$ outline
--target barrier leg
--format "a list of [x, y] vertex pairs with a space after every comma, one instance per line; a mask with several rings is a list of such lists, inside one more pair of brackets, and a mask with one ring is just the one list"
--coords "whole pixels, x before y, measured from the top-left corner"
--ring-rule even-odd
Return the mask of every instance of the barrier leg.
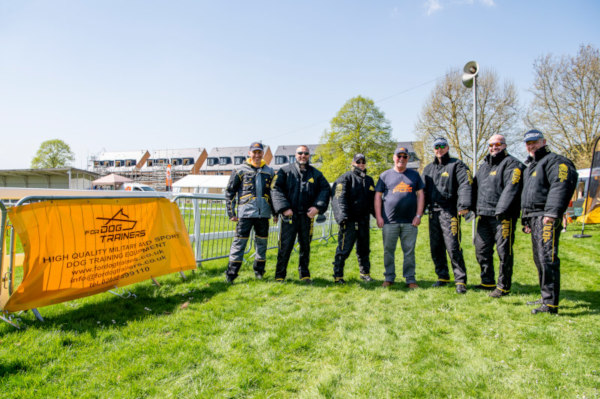
[[0, 315], [0, 320], [1, 320], [5, 322], [18, 329], [20, 329], [21, 328], [10, 319], [10, 316], [5, 316], [1, 314]]
[[35, 307], [33, 310], [32, 308], [32, 312], [35, 316], [40, 322], [44, 322], [44, 320], [43, 318], [39, 312]]
[[115, 290], [109, 290], [108, 292], [112, 294], [120, 297], [124, 299], [126, 299], [132, 297], [136, 298], [136, 295], [129, 291], [122, 289], [120, 290], [124, 293], [121, 293], [117, 291], [119, 288], [115, 286]]

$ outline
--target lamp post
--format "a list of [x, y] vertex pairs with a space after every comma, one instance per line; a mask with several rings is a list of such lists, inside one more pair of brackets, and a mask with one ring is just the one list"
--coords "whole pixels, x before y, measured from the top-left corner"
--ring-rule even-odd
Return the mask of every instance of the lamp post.
[[[475, 61], [470, 61], [464, 65], [463, 71], [462, 82], [465, 87], [469, 88], [473, 87], [473, 117], [472, 140], [472, 149], [473, 153], [472, 158], [472, 171], [473, 177], [476, 173], [477, 167], [477, 154], [478, 150], [477, 139], [477, 77], [479, 70], [479, 64]], [[473, 243], [475, 239], [475, 219], [473, 219], [472, 226], [472, 231]]]

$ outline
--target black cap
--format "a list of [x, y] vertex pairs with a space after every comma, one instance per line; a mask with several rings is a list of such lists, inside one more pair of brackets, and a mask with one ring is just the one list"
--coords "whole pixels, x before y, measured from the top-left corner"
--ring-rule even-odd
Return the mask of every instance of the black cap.
[[408, 155], [409, 153], [407, 148], [402, 146], [398, 146], [395, 151], [395, 154], [402, 154], [400, 153], [406, 154]]
[[264, 148], [262, 143], [258, 142], [254, 142], [250, 145], [249, 150], [252, 151], [257, 150], [264, 151]]
[[442, 145], [447, 146], [449, 145], [447, 139], [446, 139], [442, 137], [438, 137], [440, 138], [436, 138], [433, 144], [434, 146], [434, 147], [438, 145]]
[[360, 153], [358, 153], [354, 156], [353, 161], [353, 162], [357, 162], [357, 161], [362, 159], [363, 160], [366, 162], [366, 159], [364, 155]]
[[524, 142], [532, 141], [536, 141], [544, 138], [543, 133], [540, 131], [536, 129], [532, 129], [525, 133], [524, 138]]

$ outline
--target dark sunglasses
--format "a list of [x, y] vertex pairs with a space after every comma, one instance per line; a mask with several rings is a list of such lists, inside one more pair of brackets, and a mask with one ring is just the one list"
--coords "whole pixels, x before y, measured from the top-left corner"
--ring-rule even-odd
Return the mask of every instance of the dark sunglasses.
[[490, 149], [492, 147], [500, 147], [506, 143], [495, 142], [497, 143], [490, 143], [489, 145]]
[[311, 154], [308, 152], [298, 151], [297, 154], [299, 155], [303, 155], [307, 156]]
[[361, 159], [361, 160], [356, 161], [356, 164], [366, 164], [366, 161]]
[[435, 147], [433, 148], [438, 149], [445, 149], [446, 147], [446, 145], [441, 144], [439, 145], [435, 145]]
[[396, 154], [397, 157], [403, 159], [408, 159], [409, 157], [408, 155], [404, 155]]

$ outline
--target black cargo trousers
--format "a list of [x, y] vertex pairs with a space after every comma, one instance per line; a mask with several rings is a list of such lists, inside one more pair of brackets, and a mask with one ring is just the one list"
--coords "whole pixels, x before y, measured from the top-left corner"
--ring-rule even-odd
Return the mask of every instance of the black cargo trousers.
[[363, 276], [370, 274], [370, 214], [365, 217], [361, 218], [357, 221], [351, 220], [347, 220], [339, 224], [338, 243], [333, 264], [334, 278], [336, 279], [344, 277], [344, 268], [346, 259], [348, 258], [356, 242], [356, 254], [358, 259], [360, 274]]
[[562, 217], [557, 219], [552, 223], [543, 223], [543, 216], [535, 216], [528, 219], [528, 223], [531, 230], [531, 234], [533, 254], [534, 261], [537, 269], [541, 292], [542, 302], [548, 306], [553, 307], [558, 307], [560, 290], [560, 260], [558, 256], [559, 240], [560, 234], [562, 227]]
[[281, 216], [281, 226], [279, 240], [279, 248], [277, 258], [276, 271], [275, 276], [276, 280], [283, 280], [286, 278], [289, 259], [297, 237], [299, 245], [299, 278], [302, 280], [310, 278], [309, 266], [310, 256], [310, 245], [312, 240], [314, 219], [309, 218], [305, 213], [299, 214], [295, 213], [289, 218]]
[[[499, 220], [494, 216], [485, 216], [481, 215], [478, 219], [475, 238], [475, 247], [476, 257], [481, 269], [481, 284], [486, 287], [496, 287], [502, 291], [508, 293], [511, 289], [514, 259], [513, 246], [515, 238], [515, 229], [517, 218], [510, 218]], [[500, 261], [499, 265], [498, 284], [495, 283], [494, 259], [494, 245], [496, 245], [496, 250]]]
[[467, 284], [467, 273], [460, 241], [461, 237], [460, 221], [459, 217], [448, 210], [436, 208], [430, 212], [429, 221], [429, 232], [431, 256], [435, 266], [435, 271], [440, 282], [450, 282], [450, 279], [446, 255], [446, 251], [450, 258], [456, 284]]
[[234, 238], [230, 249], [229, 264], [226, 273], [232, 281], [237, 277], [243, 261], [243, 256], [250, 234], [252, 228], [254, 228], [255, 236], [255, 246], [256, 252], [253, 267], [255, 274], [262, 276], [265, 272], [266, 253], [269, 230], [269, 218], [240, 218], [237, 223]]

